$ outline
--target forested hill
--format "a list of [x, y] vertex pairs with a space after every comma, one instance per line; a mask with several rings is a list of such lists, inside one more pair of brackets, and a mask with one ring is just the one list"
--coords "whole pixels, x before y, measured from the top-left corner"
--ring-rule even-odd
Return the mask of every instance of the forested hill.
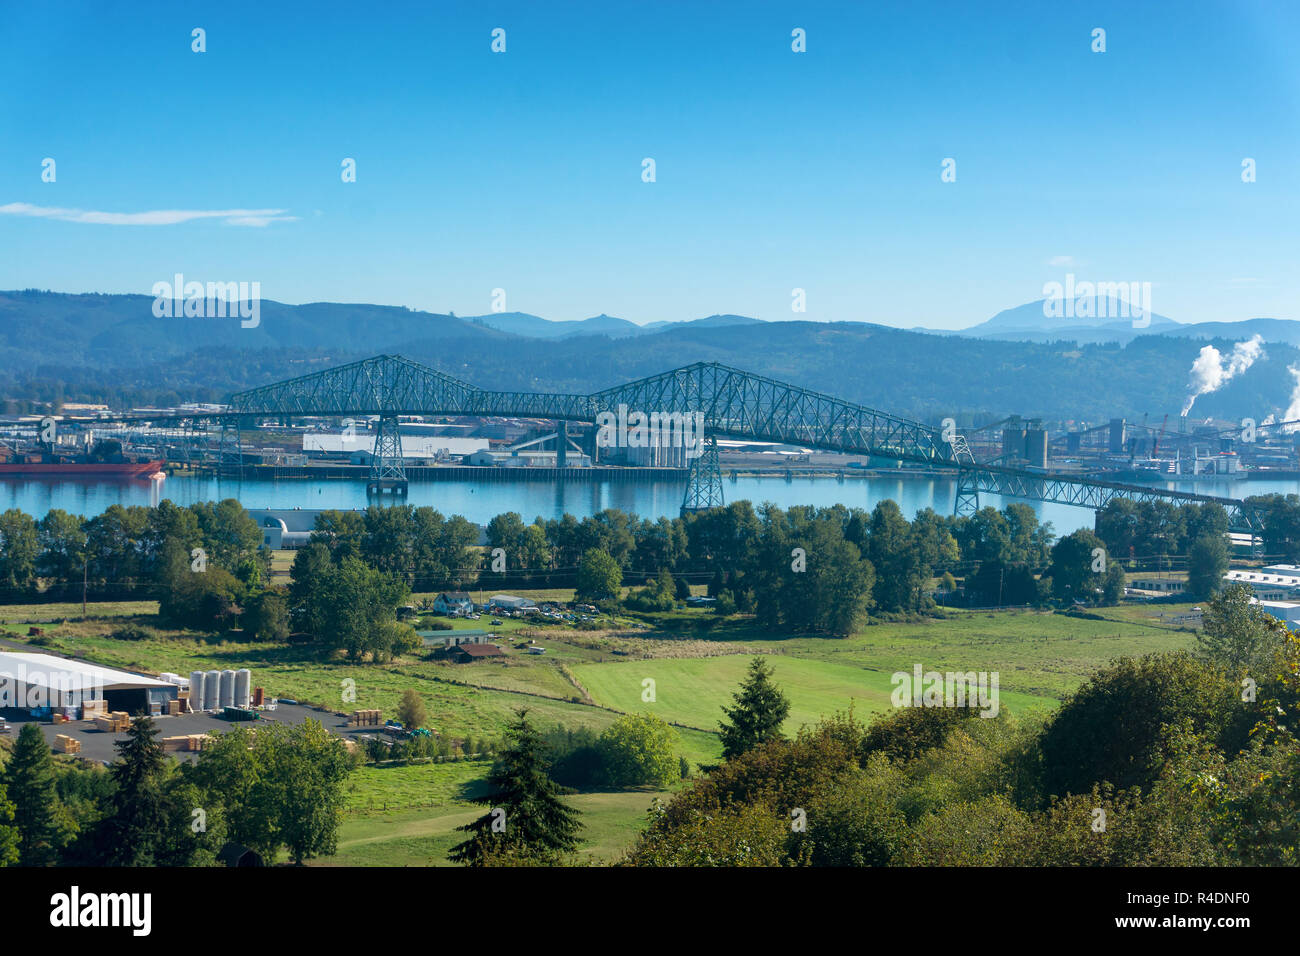
[[[220, 400], [230, 392], [384, 352], [401, 354], [484, 388], [585, 392], [699, 361], [716, 361], [901, 414], [931, 420], [974, 413], [1031, 415], [1096, 421], [1114, 415], [1177, 415], [1186, 391], [1189, 369], [1205, 341], [1151, 334], [1124, 345], [992, 341], [921, 333], [862, 323], [777, 322], [717, 327], [702, 324], [674, 326], [628, 338], [588, 334], [545, 340], [512, 335], [474, 321], [392, 307], [327, 303], [293, 306], [264, 301], [258, 328], [240, 329], [239, 319], [153, 318], [149, 296], [0, 293], [0, 395], [13, 412], [21, 400], [98, 401], [132, 405]], [[1296, 347], [1270, 342], [1262, 358], [1218, 392], [1199, 398], [1193, 415], [1261, 419], [1286, 409], [1296, 380], [1287, 367], [1300, 361]]]

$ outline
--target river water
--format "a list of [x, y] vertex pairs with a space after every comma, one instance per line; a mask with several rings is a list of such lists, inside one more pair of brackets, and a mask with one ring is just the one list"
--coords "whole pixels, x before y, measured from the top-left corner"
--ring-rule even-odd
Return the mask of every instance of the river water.
[[[86, 516], [97, 515], [113, 504], [152, 505], [165, 496], [180, 505], [236, 497], [246, 508], [363, 509], [368, 504], [364, 482], [356, 478], [323, 479], [242, 480], [176, 476], [154, 485], [148, 481], [0, 480], [0, 510], [17, 508], [38, 518], [55, 508]], [[498, 514], [514, 510], [530, 523], [535, 517], [556, 518], [567, 512], [581, 518], [612, 507], [652, 519], [679, 514], [685, 481], [577, 481], [565, 483], [496, 480], [488, 482], [456, 481], [412, 482], [406, 501], [414, 505], [431, 505], [446, 515], [459, 514], [482, 525]], [[953, 507], [955, 484], [952, 480], [906, 476], [837, 479], [830, 477], [746, 477], [723, 481], [727, 502], [748, 498], [757, 505], [768, 500], [784, 508], [798, 504], [825, 506], [835, 504], [870, 509], [883, 499], [894, 499], [909, 517], [927, 506], [948, 515]], [[1275, 492], [1300, 494], [1300, 480], [1215, 480], [1167, 483], [1167, 487], [1226, 497], [1241, 497]], [[1042, 520], [1051, 521], [1058, 535], [1094, 524], [1090, 509], [1029, 501]], [[1001, 507], [1006, 502], [993, 495], [982, 495], [980, 503]]]

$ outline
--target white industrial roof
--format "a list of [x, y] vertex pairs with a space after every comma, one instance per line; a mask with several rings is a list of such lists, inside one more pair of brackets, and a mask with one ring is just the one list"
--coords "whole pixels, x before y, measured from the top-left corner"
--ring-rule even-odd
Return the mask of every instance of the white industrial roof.
[[1259, 571], [1241, 570], [1229, 570], [1225, 576], [1227, 580], [1246, 582], [1271, 583], [1293, 587], [1300, 586], [1300, 575], [1295, 575], [1272, 573], [1265, 573], [1269, 569], [1263, 569]]
[[124, 671], [51, 655], [36, 653], [0, 651], [0, 680], [17, 679], [30, 686], [57, 688], [71, 681], [82, 686], [94, 686], [106, 688], [123, 687], [137, 688], [174, 686], [167, 682]]

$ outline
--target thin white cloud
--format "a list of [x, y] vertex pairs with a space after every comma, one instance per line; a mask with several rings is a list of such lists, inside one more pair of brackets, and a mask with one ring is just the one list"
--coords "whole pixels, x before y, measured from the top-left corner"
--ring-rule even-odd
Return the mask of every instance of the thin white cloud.
[[258, 227], [264, 227], [273, 222], [296, 221], [298, 217], [283, 215], [288, 211], [283, 209], [183, 210], [157, 210], [133, 213], [121, 213], [54, 207], [46, 207], [25, 203], [0, 204], [0, 214], [37, 218], [42, 218], [89, 224], [152, 226], [174, 225], [201, 219], [222, 219], [227, 225]]
[[1075, 261], [1073, 256], [1067, 255], [1058, 255], [1050, 258], [1047, 264], [1053, 267], [1068, 266], [1073, 265]]

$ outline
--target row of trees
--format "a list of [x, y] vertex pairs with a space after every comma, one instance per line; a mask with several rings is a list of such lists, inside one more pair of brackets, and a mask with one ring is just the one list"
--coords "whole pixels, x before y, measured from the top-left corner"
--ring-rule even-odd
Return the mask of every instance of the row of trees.
[[201, 502], [182, 508], [165, 499], [156, 507], [112, 505], [101, 514], [88, 519], [54, 508], [38, 521], [16, 508], [0, 513], [0, 587], [16, 596], [34, 594], [41, 583], [63, 594], [80, 593], [85, 583], [96, 597], [148, 594], [170, 587], [178, 568], [192, 566], [194, 549], [201, 549], [206, 563], [216, 564], [249, 585], [262, 581], [267, 567], [259, 551], [262, 540], [261, 530], [236, 499], [229, 499], [217, 503]]
[[314, 720], [295, 726], [269, 724], [252, 731], [242, 728], [213, 737], [194, 764], [182, 765], [165, 757], [153, 720], [143, 716], [133, 721], [127, 738], [116, 744], [117, 758], [107, 769], [79, 764], [56, 764], [37, 724], [25, 723], [0, 774], [0, 865], [161, 866], [213, 866], [224, 843], [233, 842], [252, 848], [271, 861], [282, 851], [295, 863], [334, 852], [343, 801], [343, 784], [352, 764], [342, 744]]
[[883, 501], [870, 511], [842, 506], [780, 508], [743, 501], [683, 518], [643, 520], [613, 509], [579, 520], [571, 516], [525, 525], [517, 513], [498, 515], [487, 525], [487, 549], [477, 549], [478, 529], [461, 517], [446, 518], [432, 508], [405, 505], [320, 513], [308, 547], [298, 551], [288, 591], [265, 586], [266, 559], [257, 525], [235, 500], [180, 508], [168, 500], [153, 509], [112, 507], [88, 522], [55, 509], [38, 522], [13, 509], [0, 516], [0, 586], [31, 590], [38, 581], [73, 589], [78, 567], [93, 589], [146, 590], [159, 596], [161, 618], [176, 627], [242, 627], [263, 640], [283, 640], [294, 630], [346, 651], [351, 658], [384, 660], [416, 645], [414, 634], [395, 620], [395, 610], [413, 591], [453, 587], [574, 587], [582, 601], [617, 601], [626, 580], [647, 582], [630, 603], [641, 610], [666, 610], [688, 593], [687, 581], [707, 581], [723, 612], [753, 613], [760, 626], [775, 631], [847, 634], [868, 614], [883, 616], [926, 612], [936, 574], [946, 600], [955, 600], [955, 575], [966, 581], [960, 597], [973, 606], [1117, 602], [1123, 595], [1123, 569], [1134, 535], [1150, 535], [1155, 547], [1186, 551], [1192, 596], [1205, 597], [1219, 588], [1227, 560], [1226, 515], [1220, 506], [1112, 503], [1099, 513], [1097, 534], [1083, 529], [1060, 540], [1024, 503], [984, 509], [969, 517], [947, 517], [927, 508], [908, 521], [893, 501]]
[[1203, 538], [1223, 538], [1228, 532], [1228, 514], [1222, 506], [1213, 502], [1176, 504], [1170, 501], [1135, 501], [1125, 498], [1115, 498], [1098, 510], [1095, 523], [1096, 533], [1115, 560], [1132, 561], [1136, 567], [1153, 568], [1168, 566], [1170, 557], [1188, 557], [1194, 544]]

